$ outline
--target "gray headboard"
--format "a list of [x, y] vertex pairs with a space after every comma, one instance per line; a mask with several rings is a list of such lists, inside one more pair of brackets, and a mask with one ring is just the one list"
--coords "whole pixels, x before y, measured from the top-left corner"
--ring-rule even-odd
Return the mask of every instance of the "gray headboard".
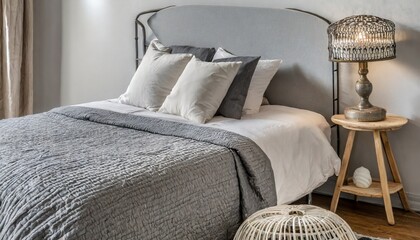
[[[283, 62], [279, 70], [273, 79], [266, 93], [270, 103], [312, 110], [325, 116], [327, 120], [338, 111], [337, 81], [338, 75], [338, 66], [328, 61], [328, 46], [327, 29], [329, 23], [324, 19], [313, 14], [297, 10], [287, 9], [276, 9], [241, 7], [193, 5], [170, 7], [157, 11], [148, 18], [147, 22], [154, 35], [165, 45], [190, 45], [200, 47], [222, 47], [236, 55], [249, 56], [259, 56], [263, 59], [281, 58]], [[138, 32], [137, 27], [140, 21], [140, 13], [136, 21], [136, 35]]]

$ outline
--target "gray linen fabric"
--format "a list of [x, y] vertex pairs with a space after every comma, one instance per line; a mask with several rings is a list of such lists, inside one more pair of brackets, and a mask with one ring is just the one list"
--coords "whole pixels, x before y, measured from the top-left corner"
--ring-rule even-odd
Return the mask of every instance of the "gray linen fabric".
[[258, 209], [274, 205], [276, 201], [273, 176], [270, 162], [260, 148], [249, 139], [233, 133], [212, 128], [195, 126], [170, 121], [117, 113], [103, 110], [78, 107], [64, 107], [45, 113], [19, 118], [0, 121], [0, 239], [213, 239], [231, 239], [244, 218]]
[[254, 73], [260, 57], [233, 57], [229, 58], [223, 58], [214, 60], [213, 62], [228, 62], [241, 61], [242, 64], [235, 77], [231, 85], [218, 110], [218, 114], [230, 118], [241, 119], [243, 109], [248, 92], [251, 80]]
[[202, 61], [211, 62], [216, 51], [215, 48], [204, 48], [189, 46], [179, 46], [173, 45], [175, 46], [170, 46], [172, 55], [173, 54], [182, 53], [189, 53], [194, 55], [194, 56]]

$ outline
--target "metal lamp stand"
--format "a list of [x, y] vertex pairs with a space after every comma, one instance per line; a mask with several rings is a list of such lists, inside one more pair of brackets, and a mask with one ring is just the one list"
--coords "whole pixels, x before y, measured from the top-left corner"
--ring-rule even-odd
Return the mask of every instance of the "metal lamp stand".
[[372, 84], [367, 78], [368, 70], [368, 62], [359, 62], [359, 72], [360, 78], [357, 82], [355, 88], [356, 91], [360, 97], [360, 101], [357, 106], [345, 108], [344, 112], [346, 119], [350, 119], [362, 122], [366, 122], [381, 121], [385, 119], [386, 115], [386, 110], [382, 108], [374, 106], [369, 102], [369, 97], [373, 89]]

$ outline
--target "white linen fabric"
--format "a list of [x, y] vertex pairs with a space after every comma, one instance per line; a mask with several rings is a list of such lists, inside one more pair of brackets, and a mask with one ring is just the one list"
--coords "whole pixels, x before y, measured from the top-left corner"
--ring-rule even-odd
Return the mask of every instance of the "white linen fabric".
[[142, 60], [129, 85], [126, 92], [120, 96], [119, 101], [122, 103], [145, 108], [152, 111], [157, 111], [171, 91], [185, 67], [192, 58], [192, 54], [170, 54], [170, 48], [164, 46], [156, 40], [153, 40], [150, 44], [148, 49]]
[[[283, 60], [277, 59], [273, 60], [259, 60], [250, 83], [246, 100], [243, 109], [243, 115], [248, 114], [253, 114], [258, 113], [263, 100], [263, 97], [266, 90], [273, 77], [277, 71], [282, 61]], [[234, 57], [236, 56], [228, 52], [222, 48], [218, 48], [212, 60]]]
[[[340, 159], [330, 144], [330, 126], [322, 115], [306, 110], [276, 105], [261, 106], [259, 113], [245, 116], [239, 120], [217, 116], [210, 120], [205, 126], [218, 128], [233, 132], [247, 137], [254, 141], [266, 154], [270, 159], [274, 172], [278, 204], [288, 204], [306, 195], [325, 182], [328, 178], [334, 174], [338, 175], [341, 163]], [[122, 113], [146, 116], [184, 122], [190, 124], [198, 124], [178, 116], [148, 111], [142, 108], [120, 104], [115, 100], [108, 100], [83, 104], [81, 106], [104, 109]]]
[[260, 112], [260, 107], [262, 103], [264, 94], [273, 77], [277, 71], [280, 66], [281, 60], [260, 60], [257, 65], [256, 69], [252, 78], [250, 84], [247, 97], [243, 109], [243, 114], [254, 114]]
[[220, 62], [214, 63], [201, 61], [194, 57], [187, 65], [170, 93], [166, 98], [158, 112], [160, 112], [178, 115], [195, 122], [200, 123], [204, 123], [212, 118], [215, 114], [227, 92], [242, 62]]
[[225, 58], [237, 57], [237, 56], [231, 53], [220, 47], [219, 47], [216, 52], [214, 56], [213, 55], [213, 60], [215, 60]]

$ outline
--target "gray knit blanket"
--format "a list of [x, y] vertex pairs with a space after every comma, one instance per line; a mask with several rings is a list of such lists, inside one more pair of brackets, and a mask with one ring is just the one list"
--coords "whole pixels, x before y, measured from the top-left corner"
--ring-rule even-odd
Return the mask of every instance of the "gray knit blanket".
[[250, 139], [227, 131], [165, 120], [118, 113], [104, 110], [79, 107], [63, 107], [45, 113], [19, 118], [0, 121], [0, 240], [26, 239], [231, 239], [242, 221], [256, 210], [277, 204], [272, 170], [269, 160], [260, 148]]

